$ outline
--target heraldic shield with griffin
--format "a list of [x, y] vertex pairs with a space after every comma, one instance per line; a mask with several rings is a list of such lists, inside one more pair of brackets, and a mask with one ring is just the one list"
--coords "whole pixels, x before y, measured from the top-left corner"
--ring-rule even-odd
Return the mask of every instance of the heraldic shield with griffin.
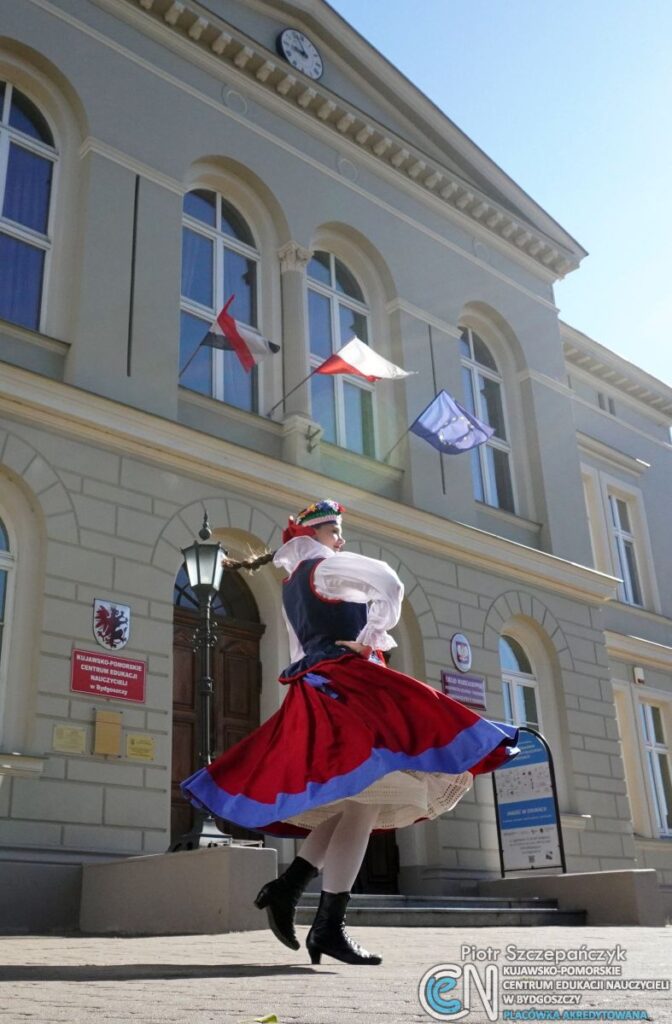
[[130, 607], [102, 600], [95, 599], [93, 607], [93, 630], [96, 641], [102, 646], [108, 649], [118, 650], [126, 646], [130, 637]]

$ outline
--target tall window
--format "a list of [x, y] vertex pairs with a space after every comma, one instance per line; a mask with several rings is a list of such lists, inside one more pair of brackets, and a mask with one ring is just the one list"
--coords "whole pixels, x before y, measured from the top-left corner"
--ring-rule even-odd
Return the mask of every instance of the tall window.
[[1, 519], [0, 522], [0, 678], [2, 677], [3, 643], [7, 613], [7, 600], [9, 577], [13, 562], [10, 550], [8, 535]]
[[635, 539], [631, 525], [631, 509], [625, 500], [609, 492], [608, 497], [611, 519], [612, 533], [617, 559], [617, 570], [623, 581], [619, 588], [619, 592], [621, 599], [628, 603], [643, 606], [643, 601], [635, 550]]
[[[369, 311], [362, 291], [356, 279], [346, 266], [331, 253], [316, 250], [308, 266], [308, 303], [311, 368], [318, 366], [354, 337], [369, 344]], [[312, 405], [313, 417], [323, 428], [325, 440], [365, 455], [375, 457], [372, 387], [363, 377], [316, 375], [311, 378]]]
[[672, 836], [672, 782], [670, 764], [670, 752], [664, 731], [661, 707], [641, 701], [639, 708], [650, 783], [653, 799], [657, 827], [660, 835]]
[[258, 290], [259, 254], [251, 230], [242, 216], [222, 195], [210, 190], [198, 189], [185, 194], [183, 210], [180, 363], [180, 383], [187, 388], [250, 411], [257, 411], [257, 369], [247, 373], [233, 351], [223, 351], [204, 346], [194, 355], [215, 317], [232, 294], [235, 298], [228, 311], [238, 320], [254, 329], [258, 328]]
[[519, 642], [510, 636], [502, 635], [499, 641], [499, 648], [505, 715], [508, 722], [520, 726], [528, 725], [540, 731], [541, 725], [537, 688], [537, 682], [527, 655]]
[[46, 259], [51, 246], [50, 229], [50, 202], [56, 152], [52, 133], [44, 117], [30, 99], [12, 85], [0, 81], [0, 318], [34, 330], [39, 330]]
[[469, 328], [462, 328], [460, 342], [462, 361], [462, 379], [465, 403], [468, 410], [493, 428], [495, 432], [490, 441], [471, 450], [473, 492], [475, 499], [510, 512], [515, 512], [510, 467], [510, 447], [507, 434], [502, 393], [502, 380], [493, 357], [488, 348], [479, 336]]

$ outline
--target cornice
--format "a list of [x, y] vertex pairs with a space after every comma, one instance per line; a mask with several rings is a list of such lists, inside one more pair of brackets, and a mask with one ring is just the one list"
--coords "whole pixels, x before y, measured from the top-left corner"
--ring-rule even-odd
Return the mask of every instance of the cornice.
[[641, 638], [605, 630], [604, 634], [607, 651], [613, 657], [661, 669], [668, 672], [672, 671], [672, 647], [660, 644]]
[[578, 267], [582, 255], [549, 238], [525, 219], [520, 220], [469, 182], [322, 85], [307, 78], [258, 42], [203, 8], [194, 0], [113, 0], [94, 0], [118, 17], [124, 13], [140, 15], [132, 19], [138, 28], [161, 30], [161, 38], [166, 42], [171, 39], [193, 54], [197, 50], [217, 60], [219, 65], [247, 80], [250, 85], [299, 112], [304, 123], [312, 121], [328, 129], [331, 136], [395, 174], [396, 178], [419, 187], [421, 191], [439, 201], [444, 210], [460, 217], [497, 244], [528, 258], [545, 276], [555, 281]]
[[616, 395], [622, 394], [647, 406], [657, 413], [661, 419], [669, 424], [672, 419], [672, 389], [664, 383], [577, 330], [562, 322], [560, 322], [561, 335], [565, 357], [568, 363], [604, 383], [615, 391]]
[[433, 327], [452, 338], [460, 340], [461, 335], [461, 331], [459, 327], [441, 319], [426, 311], [403, 299], [396, 298], [387, 303], [386, 307], [386, 312], [390, 315], [397, 312], [402, 312]]
[[650, 464], [641, 459], [622, 452], [588, 435], [577, 431], [577, 441], [579, 450], [587, 454], [595, 456], [619, 468], [627, 471], [637, 476], [641, 475], [645, 470], [651, 468]]
[[[168, 468], [174, 472], [228, 486], [257, 499], [262, 492], [292, 509], [309, 494], [326, 493], [333, 489], [333, 479], [197, 431], [174, 422], [15, 367], [5, 366], [0, 377], [0, 413], [33, 425], [40, 424], [51, 432], [58, 431]], [[489, 533], [396, 502], [351, 485], [339, 484], [339, 496], [348, 508], [353, 527], [382, 538], [394, 545], [401, 544], [511, 579], [586, 603], [598, 605], [615, 597], [618, 581], [614, 577]]]
[[102, 156], [107, 159], [124, 167], [136, 174], [182, 197], [186, 190], [185, 185], [169, 176], [119, 150], [103, 141], [92, 136], [88, 136], [81, 145], [79, 151], [79, 156], [81, 160], [91, 152]]

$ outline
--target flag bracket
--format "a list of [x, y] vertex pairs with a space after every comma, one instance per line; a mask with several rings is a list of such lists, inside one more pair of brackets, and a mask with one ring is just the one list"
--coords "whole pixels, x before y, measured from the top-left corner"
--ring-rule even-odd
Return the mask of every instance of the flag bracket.
[[308, 452], [312, 452], [318, 447], [323, 431], [322, 427], [318, 426], [313, 430], [309, 427], [306, 432], [307, 448]]

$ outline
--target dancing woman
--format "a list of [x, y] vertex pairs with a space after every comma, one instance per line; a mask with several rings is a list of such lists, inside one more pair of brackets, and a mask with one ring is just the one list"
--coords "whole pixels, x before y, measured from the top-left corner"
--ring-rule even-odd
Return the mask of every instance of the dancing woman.
[[[453, 808], [473, 784], [473, 776], [502, 766], [516, 754], [517, 729], [490, 721], [425, 684], [387, 667], [381, 654], [397, 645], [387, 631], [399, 621], [404, 587], [395, 572], [382, 561], [343, 551], [342, 506], [329, 499], [318, 501], [290, 519], [273, 562], [288, 573], [283, 585], [283, 611], [289, 635], [291, 663], [279, 679], [290, 688], [280, 709], [251, 734], [181, 784], [184, 794], [195, 804], [239, 825], [280, 836], [305, 836], [299, 855], [279, 878], [263, 886], [254, 903], [267, 911], [270, 926], [280, 941], [294, 950], [300, 947], [294, 931], [295, 909], [308, 883], [322, 871], [322, 890], [318, 910], [306, 942], [312, 963], [319, 963], [322, 953], [351, 964], [379, 964], [382, 958], [363, 949], [344, 930], [346, 909], [372, 830], [395, 829], [433, 818]], [[265, 555], [247, 568], [271, 559]]]

